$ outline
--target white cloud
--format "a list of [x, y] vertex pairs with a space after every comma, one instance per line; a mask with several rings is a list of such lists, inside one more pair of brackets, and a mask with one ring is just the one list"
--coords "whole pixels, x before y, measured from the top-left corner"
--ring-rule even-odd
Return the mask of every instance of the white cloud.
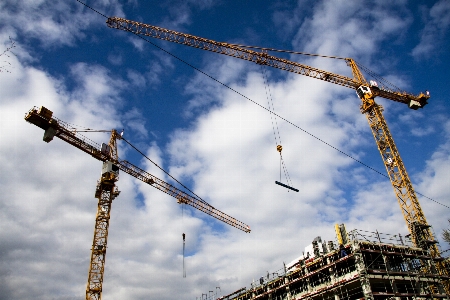
[[[376, 52], [380, 44], [380, 42], [390, 36], [399, 34], [407, 27], [411, 20], [404, 15], [397, 14], [395, 11], [404, 10], [403, 6], [393, 3], [373, 3], [372, 9], [367, 9], [367, 6], [357, 1], [351, 1], [347, 2], [340, 2], [340, 6], [333, 2], [323, 2], [315, 6], [315, 12], [314, 16], [303, 23], [298, 32], [297, 38], [294, 42], [294, 49], [304, 49], [306, 52], [345, 57], [363, 58], [365, 60]], [[306, 43], [305, 38], [310, 42]]]
[[[95, 201], [83, 201], [92, 198], [101, 163], [95, 163], [91, 157], [56, 139], [48, 145], [42, 141], [43, 130], [24, 122], [23, 115], [34, 105], [44, 105], [53, 110], [61, 118], [75, 124], [82, 115], [82, 123], [88, 126], [100, 123], [90, 109], [77, 109], [76, 105], [71, 105], [69, 97], [63, 92], [57, 90], [58, 82], [43, 72], [32, 68], [23, 68], [18, 65], [10, 78], [1, 77], [0, 83], [2, 91], [12, 91], [0, 97], [2, 136], [11, 142], [0, 144], [1, 160], [3, 167], [1, 189], [8, 197], [2, 197], [1, 228], [8, 229], [2, 231], [2, 270], [10, 270], [2, 284], [2, 298], [45, 299], [50, 294], [63, 296], [67, 294], [79, 295], [85, 279], [86, 268], [95, 210]], [[56, 287], [66, 285], [62, 290]]]
[[142, 114], [134, 107], [127, 111], [125, 111], [123, 118], [124, 118], [124, 122], [128, 128], [129, 128], [134, 132], [138, 133], [140, 136], [140, 138], [145, 138], [148, 136], [148, 132], [145, 127], [146, 121]]
[[144, 51], [144, 47], [146, 44], [146, 42], [142, 39], [135, 37], [137, 36], [131, 35], [128, 39], [133, 45], [133, 46], [141, 52]]
[[[43, 105], [54, 111], [55, 116], [70, 123], [97, 129], [120, 128], [122, 117], [117, 110], [122, 106], [118, 93], [123, 85], [120, 80], [110, 77], [104, 67], [75, 64], [70, 75], [77, 83], [75, 88], [70, 94], [65, 88], [64, 83], [33, 67], [24, 67], [17, 58], [13, 57], [14, 72], [0, 75], [0, 88], [3, 92], [0, 96], [0, 133], [9, 143], [0, 143], [0, 160], [3, 165], [2, 169], [0, 189], [9, 196], [1, 198], [1, 227], [2, 249], [0, 290], [2, 299], [20, 298], [25, 299], [71, 298], [82, 297], [85, 285], [96, 206], [94, 192], [101, 166], [100, 162], [56, 138], [49, 144], [42, 142], [43, 130], [24, 121], [24, 114], [34, 105]], [[130, 215], [142, 215], [133, 200], [136, 196], [130, 176], [121, 176], [119, 186], [122, 191], [120, 200], [128, 205], [121, 207], [121, 212], [113, 213], [115, 220], [123, 218], [129, 224]], [[132, 108], [123, 118], [123, 122], [136, 129], [132, 124], [143, 117]], [[108, 135], [99, 134], [88, 137], [100, 142], [109, 140]], [[120, 247], [120, 239], [115, 241], [112, 234], [110, 242]], [[110, 260], [115, 260], [114, 251]], [[188, 226], [190, 217], [186, 217]], [[149, 216], [142, 216], [143, 221]], [[114, 206], [121, 201], [115, 201]], [[140, 133], [145, 134], [144, 128]]]
[[174, 0], [163, 2], [162, 6], [167, 8], [169, 14], [163, 21], [161, 26], [167, 28], [171, 28], [175, 30], [179, 30], [192, 22], [192, 11], [197, 9], [201, 11], [206, 10], [217, 4], [213, 1], [209, 0], [190, 0], [186, 1]]
[[139, 88], [141, 88], [145, 87], [146, 81], [144, 76], [137, 72], [132, 70], [128, 70], [127, 73], [128, 78], [130, 83], [135, 86]]
[[156, 59], [148, 63], [148, 68], [147, 66], [148, 71], [146, 73], [146, 79], [148, 80], [149, 84], [155, 87], [159, 86], [161, 83], [161, 78], [167, 70], [174, 70], [175, 68], [174, 64], [170, 57], [161, 53], [161, 51], [157, 51], [153, 50], [152, 55], [156, 56]]
[[420, 40], [419, 44], [413, 49], [411, 54], [416, 58], [426, 57], [430, 57], [436, 50], [440, 43], [441, 38], [445, 35], [450, 25], [450, 4], [447, 0], [442, 0], [435, 3], [427, 13], [424, 21], [425, 25], [421, 33]]
[[122, 55], [116, 53], [112, 53], [108, 55], [108, 60], [111, 64], [119, 66], [122, 65], [123, 59]]
[[[201, 253], [209, 263], [218, 265], [215, 277], [218, 282], [222, 273], [234, 272], [239, 279], [230, 279], [229, 285], [237, 289], [254, 278], [281, 267], [283, 258], [287, 260], [294, 257], [318, 234], [327, 239], [333, 239], [332, 223], [345, 221], [348, 229], [356, 228], [393, 234], [407, 234], [407, 228], [390, 183], [387, 179], [378, 178], [364, 168], [355, 173], [346, 169], [355, 163], [309, 136], [279, 120], [285, 159], [295, 187], [300, 188], [300, 193], [290, 193], [273, 183], [279, 175], [278, 157], [275, 148], [269, 114], [247, 100], [214, 83], [202, 75], [198, 75], [190, 83], [188, 91], [192, 96], [191, 109], [195, 117], [197, 107], [205, 107], [192, 127], [178, 132], [173, 136], [169, 150], [172, 156], [172, 172], [183, 178], [193, 178], [200, 195], [208, 195], [207, 200], [249, 224], [253, 230], [250, 236], [235, 240], [229, 237], [222, 247], [221, 241], [210, 242], [210, 248], [222, 250]], [[340, 149], [351, 153], [370, 143], [370, 147], [375, 147], [365, 117], [359, 113], [359, 102], [354, 93], [293, 74], [284, 82], [271, 85], [277, 113]], [[367, 61], [372, 60], [380, 43], [402, 32], [409, 26], [411, 19], [394, 14], [386, 3], [377, 5], [378, 10], [355, 4], [324, 3], [316, 6], [316, 14], [300, 28], [296, 45], [307, 45], [308, 52], [330, 54], [362, 56]], [[240, 62], [232, 62], [235, 72], [228, 76], [228, 59], [218, 59], [203, 68], [241, 93], [266, 106], [262, 76]], [[345, 67], [329, 62], [318, 61], [322, 69], [343, 71]], [[225, 251], [236, 262], [228, 269], [221, 254]], [[441, 226], [446, 224], [442, 217], [431, 223]], [[350, 194], [344, 194], [344, 186], [352, 186]], [[393, 75], [391, 81], [403, 81]], [[220, 103], [211, 108], [210, 103]], [[423, 203], [425, 209], [429, 204]]]
[[[26, 42], [31, 46], [33, 40], [38, 40], [44, 47], [50, 47], [73, 46], [76, 41], [85, 38], [83, 30], [93, 23], [101, 23], [102, 18], [94, 12], [78, 2], [59, 2], [37, 1], [25, 1], [4, 1], [0, 10], [0, 21], [4, 26], [13, 27], [23, 35], [27, 36]], [[111, 1], [104, 1], [94, 8], [100, 11], [109, 12], [113, 11], [117, 14], [123, 15], [121, 7], [115, 0]]]
[[[283, 263], [299, 256], [304, 247], [319, 234], [326, 240], [334, 240], [333, 223], [346, 223], [348, 229], [357, 228], [396, 234], [407, 232], [390, 183], [375, 176], [348, 158], [278, 118], [284, 158], [292, 180], [299, 193], [290, 192], [274, 183], [279, 177], [279, 162], [269, 113], [202, 75], [196, 75], [185, 91], [192, 99], [187, 108], [193, 125], [174, 131], [169, 146], [152, 143], [143, 151], [159, 165], [168, 165], [171, 173], [183, 182], [191, 180], [195, 192], [216, 208], [250, 225], [253, 233], [246, 234], [228, 226], [216, 224], [211, 217], [188, 207], [183, 212], [175, 199], [123, 173], [118, 184], [122, 194], [113, 202], [103, 294], [103, 298], [162, 299], [192, 299], [220, 285], [223, 295], [250, 284], [252, 279], [283, 268]], [[88, 155], [57, 139], [48, 144], [42, 142], [42, 130], [24, 121], [23, 114], [34, 105], [44, 105], [53, 110], [56, 116], [71, 123], [97, 129], [130, 128], [144, 137], [148, 135], [142, 113], [125, 101], [122, 92], [128, 88], [124, 79], [102, 66], [79, 63], [72, 64], [67, 77], [55, 79], [44, 71], [26, 65], [16, 57], [10, 57], [15, 72], [0, 75], [0, 142], [0, 189], [3, 195], [0, 200], [0, 299], [71, 299], [84, 297], [96, 203], [93, 195], [101, 164]], [[336, 147], [357, 157], [364, 156], [365, 147], [375, 147], [364, 116], [359, 113], [359, 102], [353, 91], [295, 74], [271, 83], [275, 112]], [[310, 34], [299, 33], [294, 45], [307, 45], [312, 52], [323, 50], [346, 52], [371, 60], [374, 52], [361, 43], [367, 42], [375, 48], [388, 36], [397, 33], [409, 23], [392, 15], [389, 6], [375, 13], [373, 7], [325, 2], [315, 7], [313, 16], [300, 28], [310, 30]], [[248, 67], [249, 63], [227, 58], [204, 63], [207, 72], [266, 107], [267, 99], [259, 66]], [[428, 159], [426, 170], [416, 175], [417, 189], [435, 199], [448, 199], [449, 144], [445, 143]], [[420, 199], [425, 213], [437, 232], [447, 226], [446, 211]], [[369, 41], [356, 27], [367, 28], [379, 23], [381, 29]], [[346, 68], [333, 61], [312, 60], [323, 68], [342, 71]], [[186, 233], [186, 258], [187, 278], [182, 278], [182, 232]], [[161, 171], [144, 160], [141, 165], [160, 178], [168, 180]], [[65, 44], [75, 43], [79, 37], [73, 32], [71, 37], [60, 37]], [[355, 12], [374, 19], [352, 21]], [[108, 140], [108, 135], [92, 136], [97, 141]], [[128, 148], [121, 144], [119, 153], [128, 153]], [[157, 63], [159, 70], [172, 64]], [[278, 78], [275, 70], [268, 70], [274, 78]], [[70, 92], [65, 84], [73, 82]], [[148, 75], [145, 82], [153, 82]], [[54, 35], [49, 41], [56, 42]]]
[[[230, 280], [229, 285], [240, 288], [243, 282], [249, 284], [253, 277], [282, 268], [282, 259], [289, 260], [296, 256], [317, 234], [328, 240], [333, 238], [332, 222], [347, 220], [341, 188], [337, 184], [342, 174], [339, 170], [345, 170], [352, 162], [337, 152], [281, 120], [278, 121], [284, 148], [283, 155], [294, 185], [301, 192], [295, 193], [275, 185], [274, 181], [279, 179], [279, 156], [276, 150], [269, 113], [245, 99], [228, 90], [217, 88], [216, 83], [199, 75], [190, 83], [189, 90], [200, 104], [206, 91], [211, 94], [220, 105], [209, 107], [191, 128], [177, 132], [173, 137], [169, 150], [172, 157], [171, 165], [176, 166], [170, 171], [180, 178], [193, 178], [196, 191], [214, 206], [249, 224], [253, 230], [250, 236], [241, 236], [230, 228], [226, 241], [213, 240], [208, 244], [210, 249], [221, 249], [220, 253], [216, 250], [208, 251], [204, 248], [197, 256], [205, 258], [209, 265], [218, 266], [213, 276], [217, 281], [229, 274], [236, 274], [237, 280]], [[364, 119], [355, 107], [356, 114], [343, 113], [345, 121], [338, 120], [340, 111], [336, 103], [341, 101], [340, 93], [331, 88], [324, 92], [324, 84], [294, 75], [284, 82], [270, 84], [277, 113], [341, 149], [352, 150], [346, 142], [352, 138], [365, 139], [354, 125]], [[234, 89], [265, 106], [267, 102], [261, 74], [248, 72], [228, 78], [228, 65], [222, 64], [216, 71], [216, 78], [223, 78]], [[224, 251], [225, 256], [239, 262], [228, 266], [222, 257]]]
[[[445, 135], [447, 141], [439, 147], [427, 161], [425, 170], [417, 176], [417, 180], [419, 183], [417, 186], [417, 190], [423, 194], [449, 207], [450, 205], [449, 197], [450, 189], [448, 185], [448, 180], [450, 177], [450, 144], [449, 140], [450, 134], [450, 122], [448, 121], [443, 124], [444, 129], [441, 133]], [[441, 232], [444, 228], [448, 228], [448, 224], [446, 221], [448, 218], [448, 209], [420, 195], [418, 195], [426, 218], [430, 225], [432, 225], [437, 236], [437, 237], [441, 242], [441, 246], [445, 251], [449, 246], [442, 242]]]

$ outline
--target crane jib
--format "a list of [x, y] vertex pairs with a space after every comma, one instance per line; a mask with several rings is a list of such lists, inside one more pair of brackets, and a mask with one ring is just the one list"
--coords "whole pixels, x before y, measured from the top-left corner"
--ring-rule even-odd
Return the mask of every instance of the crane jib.
[[[118, 172], [119, 169], [177, 199], [181, 203], [185, 203], [227, 224], [247, 233], [251, 231], [249, 226], [242, 222], [222, 212], [200, 199], [190, 196], [182, 191], [125, 160], [117, 160], [107, 151], [108, 145], [96, 145], [96, 143], [79, 134], [68, 126], [66, 122], [60, 120], [53, 117], [53, 113], [44, 107], [39, 108], [33, 107], [25, 116], [25, 120], [45, 130], [44, 141], [50, 142], [55, 136], [99, 160], [105, 162], [109, 162], [108, 167], [108, 171]], [[112, 136], [114, 137], [115, 130], [112, 130]]]
[[[352, 68], [352, 72], [359, 75], [353, 78], [330, 72], [271, 55], [266, 52], [259, 52], [246, 48], [224, 42], [220, 42], [156, 26], [117, 17], [109, 17], [106, 22], [108, 27], [163, 40], [195, 48], [213, 52], [265, 65], [282, 70], [325, 81], [353, 89], [356, 89], [366, 83], [354, 60], [349, 58], [345, 59]], [[423, 107], [430, 95], [426, 93], [415, 95], [405, 92], [393, 91], [380, 87], [380, 92], [375, 95], [390, 100], [410, 105], [410, 108], [416, 109], [416, 107], [411, 105], [411, 101], [420, 103], [420, 107]]]
[[355, 89], [358, 87], [358, 83], [351, 78], [341, 75], [325, 71], [295, 62], [270, 55], [264, 52], [259, 52], [244, 48], [239, 47], [225, 42], [220, 42], [175, 31], [151, 25], [116, 17], [110, 17], [106, 22], [109, 27], [112, 28], [130, 32], [137, 34], [168, 41], [196, 48], [221, 54], [253, 62], [258, 64], [262, 64], [290, 72], [334, 83], [340, 85]]

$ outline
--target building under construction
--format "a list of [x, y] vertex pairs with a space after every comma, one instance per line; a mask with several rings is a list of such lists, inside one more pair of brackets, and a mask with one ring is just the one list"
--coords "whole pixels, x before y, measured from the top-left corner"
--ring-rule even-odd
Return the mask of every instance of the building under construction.
[[390, 235], [354, 230], [347, 234], [343, 225], [336, 226], [337, 238], [338, 242], [323, 242], [319, 236], [306, 248], [302, 256], [287, 265], [277, 272], [264, 274], [257, 282], [252, 282], [250, 288], [243, 288], [231, 294], [218, 298], [224, 300], [269, 299], [273, 300], [290, 299], [417, 299], [449, 299], [449, 295], [445, 291], [445, 286], [450, 278], [439, 271], [442, 265], [446, 266], [444, 258], [431, 256], [428, 250], [412, 246], [410, 239], [399, 235]]

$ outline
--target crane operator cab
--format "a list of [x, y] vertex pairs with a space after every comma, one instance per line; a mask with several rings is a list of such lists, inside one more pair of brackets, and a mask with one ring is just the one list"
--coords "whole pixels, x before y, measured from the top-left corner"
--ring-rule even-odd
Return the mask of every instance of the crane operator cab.
[[367, 99], [372, 97], [372, 93], [370, 88], [367, 86], [360, 86], [356, 91], [357, 96], [362, 100]]
[[102, 177], [107, 177], [112, 180], [118, 177], [119, 175], [119, 167], [112, 162], [110, 161], [106, 161], [103, 163], [102, 172]]

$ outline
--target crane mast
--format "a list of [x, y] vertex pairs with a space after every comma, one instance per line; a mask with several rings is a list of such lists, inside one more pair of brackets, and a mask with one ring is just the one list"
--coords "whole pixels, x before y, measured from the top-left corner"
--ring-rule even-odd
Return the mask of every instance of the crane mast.
[[412, 235], [412, 238], [415, 245], [434, 251], [434, 247], [428, 247], [432, 244], [436, 242], [431, 232], [428, 230], [422, 231], [428, 226], [418, 226], [427, 224], [427, 222], [407, 172], [382, 113], [384, 107], [377, 105], [370, 96], [366, 99], [362, 98], [361, 112], [365, 114], [367, 119], [388, 174], [390, 180], [403, 214], [405, 220]]
[[104, 274], [104, 270], [110, 215], [112, 202], [120, 193], [115, 184], [118, 180], [119, 169], [114, 163], [118, 162], [117, 142], [117, 138], [120, 138], [116, 130], [112, 130], [110, 140], [107, 146], [103, 146], [102, 152], [108, 155], [112, 159], [109, 161], [104, 161], [102, 169], [102, 173], [96, 187], [95, 196], [98, 200], [93, 242], [91, 252], [90, 265], [88, 275], [88, 281], [86, 289], [86, 299], [93, 300], [101, 299], [102, 286]]
[[109, 17], [106, 22], [108, 27], [184, 45], [225, 55], [245, 60], [332, 83], [356, 90], [358, 97], [362, 100], [361, 111], [366, 116], [385, 165], [399, 204], [414, 243], [418, 246], [428, 249], [434, 257], [439, 257], [440, 253], [435, 240], [420, 206], [418, 199], [395, 144], [382, 113], [383, 108], [374, 102], [375, 96], [406, 104], [413, 110], [425, 107], [430, 96], [426, 93], [420, 93], [416, 95], [403, 91], [393, 91], [383, 86], [372, 86], [368, 84], [354, 60], [350, 58], [343, 58], [352, 71], [353, 78], [329, 72], [268, 54], [266, 50], [259, 52], [237, 45], [212, 40], [151, 25], [116, 17]]
[[97, 300], [101, 299], [109, 224], [112, 201], [121, 193], [115, 185], [119, 178], [119, 170], [123, 171], [140, 180], [177, 199], [177, 203], [189, 205], [227, 224], [245, 232], [250, 233], [250, 227], [242, 222], [216, 209], [201, 199], [190, 195], [125, 160], [119, 160], [116, 141], [122, 137], [116, 130], [112, 130], [109, 143], [101, 146], [72, 130], [66, 122], [53, 117], [53, 113], [44, 107], [38, 108], [34, 106], [25, 116], [25, 120], [45, 130], [43, 140], [48, 144], [55, 136], [103, 162], [101, 176], [97, 183], [95, 194], [98, 201], [94, 233], [86, 291], [86, 300]]

